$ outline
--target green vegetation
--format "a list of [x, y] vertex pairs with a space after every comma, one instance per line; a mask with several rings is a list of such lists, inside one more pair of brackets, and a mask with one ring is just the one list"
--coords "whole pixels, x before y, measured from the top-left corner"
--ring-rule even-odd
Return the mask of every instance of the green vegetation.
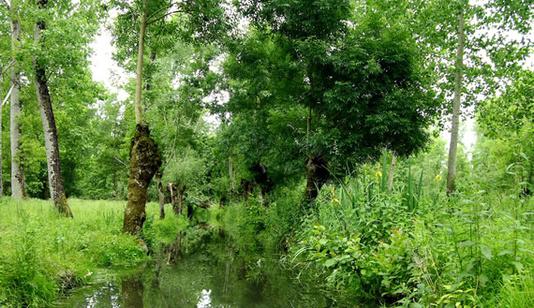
[[[125, 202], [69, 200], [73, 211], [77, 218], [73, 220], [61, 218], [51, 207], [48, 202], [36, 200], [20, 201], [13, 201], [3, 198], [0, 204], [0, 216], [2, 223], [0, 227], [0, 244], [3, 248], [0, 254], [0, 302], [18, 306], [42, 307], [52, 303], [59, 294], [63, 294], [73, 288], [90, 281], [92, 275], [102, 269], [118, 269], [131, 268], [148, 261], [146, 247], [141, 246], [136, 238], [123, 234], [121, 230], [124, 207]], [[158, 220], [146, 226], [144, 231], [147, 235], [147, 242], [152, 250], [158, 249], [174, 240], [176, 233], [187, 226], [187, 221], [171, 215], [164, 220]], [[157, 213], [157, 205], [150, 203], [148, 216], [152, 221]]]
[[[0, 297], [0, 307], [49, 306], [83, 284], [94, 284], [99, 272], [142, 271], [152, 287], [144, 288], [140, 277], [124, 284], [123, 307], [143, 303], [143, 294], [162, 294], [163, 286], [186, 282], [188, 275], [170, 278], [173, 266], [200, 259], [215, 267], [212, 272], [265, 294], [293, 283], [302, 287], [303, 302], [326, 306], [487, 307], [532, 307], [534, 295], [534, 87], [532, 33], [534, 7], [531, 1], [395, 0], [0, 0]], [[111, 37], [113, 47], [99, 41]], [[285, 306], [273, 299], [266, 305]], [[256, 296], [244, 296], [244, 304]]]

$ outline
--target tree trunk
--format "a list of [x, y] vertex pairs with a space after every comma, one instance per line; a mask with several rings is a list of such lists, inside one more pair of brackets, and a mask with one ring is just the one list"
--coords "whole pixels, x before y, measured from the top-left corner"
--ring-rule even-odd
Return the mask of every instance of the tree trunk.
[[173, 183], [168, 183], [168, 189], [170, 193], [170, 199], [171, 205], [173, 209], [173, 210], [176, 214], [180, 214], [176, 212], [176, 198], [175, 191], [176, 193], [175, 184]]
[[[45, 141], [45, 145], [48, 169], [48, 176], [50, 195], [57, 210], [64, 216], [69, 217], [73, 216], [67, 202], [61, 170], [59, 150], [57, 130], [48, 85], [45, 66], [35, 55], [34, 57], [35, 78], [37, 95], [40, 108]], [[35, 41], [36, 45], [42, 44], [40, 36], [41, 32], [45, 29], [45, 21], [38, 21], [36, 25], [35, 36]], [[48, 0], [38, 0], [39, 9], [43, 9], [47, 4]]]
[[[3, 191], [3, 174], [2, 170], [3, 170], [2, 149], [3, 144], [2, 139], [2, 128], [3, 130], [2, 121], [3, 101], [2, 99], [4, 95], [0, 95], [0, 197], [4, 196]], [[0, 85], [3, 84], [3, 76], [2, 71], [3, 69], [0, 65]]]
[[143, 88], [143, 77], [144, 61], [145, 35], [147, 24], [147, 18], [146, 14], [147, 4], [147, 0], [143, 0], [143, 12], [141, 16], [140, 30], [139, 34], [138, 51], [137, 65], [136, 76], [136, 93], [134, 107], [135, 111], [136, 125], [142, 125], [144, 121], [143, 120], [142, 94]]
[[165, 195], [163, 189], [161, 172], [157, 172], [155, 177], [157, 186], [159, 203], [159, 216], [162, 221], [165, 217]]
[[182, 213], [185, 199], [185, 192], [186, 188], [185, 185], [181, 184], [178, 184], [176, 188], [176, 207], [175, 211], [177, 215], [180, 215]]
[[391, 192], [393, 188], [394, 176], [394, 174], [396, 166], [397, 159], [395, 154], [393, 152], [392, 155], [390, 167], [388, 174], [387, 187], [388, 192]]
[[124, 216], [123, 231], [131, 234], [138, 235], [142, 228], [146, 218], [145, 207], [147, 199], [147, 192], [149, 184], [155, 174], [159, 169], [161, 165], [161, 161], [157, 147], [154, 141], [150, 136], [150, 132], [148, 126], [144, 125], [137, 125], [135, 135], [133, 139], [130, 154], [130, 172], [128, 184], [128, 201]]
[[[11, 184], [12, 198], [21, 199], [25, 197], [24, 180], [24, 175], [21, 160], [21, 156], [20, 152], [21, 146], [21, 134], [19, 120], [21, 111], [20, 96], [20, 73], [18, 70], [18, 65], [16, 60], [16, 56], [13, 56], [13, 65], [11, 71], [11, 82], [12, 90], [10, 98], [10, 132], [11, 168]], [[18, 20], [12, 20], [12, 52], [15, 55], [20, 43], [20, 25]]]
[[161, 165], [161, 159], [155, 142], [150, 136], [150, 131], [148, 125], [144, 123], [143, 118], [142, 102], [144, 53], [144, 49], [145, 33], [147, 24], [146, 17], [147, 0], [143, 0], [143, 11], [141, 18], [139, 37], [137, 69], [136, 84], [135, 112], [136, 122], [136, 132], [131, 144], [130, 159], [130, 172], [128, 184], [128, 201], [124, 216], [123, 231], [127, 233], [138, 235], [142, 229], [144, 222], [146, 218], [145, 207], [147, 199], [147, 190], [151, 180]]
[[456, 166], [457, 150], [459, 130], [459, 123], [462, 93], [463, 89], [463, 66], [464, 44], [465, 39], [464, 26], [464, 18], [463, 11], [460, 11], [458, 18], [458, 42], [455, 65], [455, 79], [454, 96], [452, 114], [452, 119], [449, 151], [448, 164], [447, 187], [447, 194], [452, 194], [456, 189], [455, 180], [456, 182]]
[[330, 177], [330, 173], [328, 169], [326, 160], [322, 156], [318, 155], [308, 159], [307, 166], [307, 180], [305, 201], [309, 206], [316, 199], [322, 186], [327, 182]]

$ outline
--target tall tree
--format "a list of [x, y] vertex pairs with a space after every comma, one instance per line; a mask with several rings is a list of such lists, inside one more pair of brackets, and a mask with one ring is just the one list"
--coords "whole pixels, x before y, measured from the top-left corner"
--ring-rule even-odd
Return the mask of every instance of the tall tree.
[[456, 154], [458, 146], [458, 132], [463, 110], [478, 104], [481, 98], [490, 96], [501, 91], [520, 69], [521, 63], [529, 54], [531, 39], [528, 34], [532, 26], [532, 5], [530, 1], [505, 1], [497, 0], [479, 1], [457, 0], [445, 2], [438, 0], [410, 0], [406, 2], [413, 12], [412, 27], [418, 38], [421, 50], [426, 54], [426, 64], [437, 74], [436, 83], [438, 92], [445, 98], [451, 98], [443, 110], [445, 116], [451, 116], [447, 183], [447, 193], [451, 195], [456, 189]]
[[460, 8], [458, 15], [458, 20], [457, 39], [458, 39], [455, 63], [455, 74], [454, 97], [452, 109], [452, 119], [450, 135], [450, 140], [448, 161], [447, 168], [448, 172], [447, 179], [447, 193], [450, 194], [455, 191], [456, 169], [456, 161], [458, 140], [460, 121], [460, 112], [463, 87], [463, 82], [464, 50], [465, 38], [464, 23], [465, 23], [463, 10]]
[[[358, 2], [362, 7], [356, 10], [353, 1], [314, 0], [310, 1], [293, 1], [292, 5], [279, 1], [261, 1], [261, 5], [243, 4], [243, 10], [254, 22], [254, 27], [242, 43], [232, 50], [226, 65], [231, 96], [228, 107], [232, 114], [232, 126], [250, 121], [247, 126], [252, 134], [242, 134], [241, 139], [248, 138], [251, 145], [257, 144], [255, 135], [261, 136], [259, 148], [266, 144], [266, 151], [260, 154], [265, 158], [278, 148], [280, 160], [306, 163], [306, 200], [313, 201], [317, 196], [320, 188], [330, 179], [350, 173], [362, 162], [377, 159], [385, 147], [403, 156], [415, 152], [424, 145], [428, 137], [427, 127], [433, 121], [438, 104], [430, 85], [432, 80], [422, 65], [422, 58], [414, 38], [403, 16], [409, 11], [380, 7], [383, 1]], [[270, 145], [287, 139], [286, 146], [282, 148]]]
[[21, 114], [20, 89], [20, 74], [17, 54], [20, 48], [20, 31], [21, 31], [17, 8], [14, 3], [11, 3], [11, 14], [12, 34], [11, 38], [12, 44], [12, 55], [11, 84], [12, 89], [11, 93], [10, 110], [10, 138], [11, 160], [11, 189], [12, 197], [15, 198], [20, 199], [25, 197], [25, 184], [21, 153], [21, 131], [19, 122]]
[[[145, 218], [145, 205], [147, 198], [147, 189], [153, 177], [160, 167], [161, 159], [156, 143], [150, 134], [149, 126], [142, 108], [150, 104], [143, 104], [144, 78], [144, 70], [146, 65], [153, 65], [152, 60], [149, 64], [144, 61], [145, 49], [149, 49], [151, 55], [155, 55], [157, 50], [167, 50], [176, 44], [177, 38], [192, 42], [202, 40], [217, 30], [221, 29], [220, 17], [224, 14], [224, 10], [219, 4], [221, 0], [189, 1], [176, 2], [165, 0], [155, 0], [151, 1], [141, 0], [130, 2], [117, 0], [113, 2], [126, 11], [118, 17], [114, 30], [119, 50], [115, 57], [130, 69], [134, 66], [129, 63], [129, 58], [134, 58], [132, 46], [137, 44], [136, 80], [134, 108], [136, 128], [130, 153], [130, 173], [128, 185], [128, 202], [124, 217], [123, 231], [132, 234], [138, 234], [142, 228]], [[137, 40], [132, 37], [131, 20], [138, 20]], [[149, 88], [158, 88], [156, 84]]]
[[[61, 170], [61, 166], [59, 150], [57, 129], [49, 90], [45, 64], [42, 58], [38, 54], [34, 56], [35, 83], [40, 110], [44, 134], [46, 154], [48, 167], [48, 176], [50, 195], [57, 210], [63, 215], [67, 217], [72, 217], [73, 215], [67, 202]], [[37, 20], [35, 31], [35, 45], [43, 47], [42, 33], [46, 27], [44, 19]], [[38, 0], [37, 4], [40, 10], [45, 10], [49, 0]]]
[[147, 17], [148, 11], [147, 0], [143, 0], [141, 4], [139, 25], [137, 62], [136, 75], [136, 85], [134, 106], [135, 112], [136, 131], [132, 141], [130, 156], [130, 173], [128, 183], [128, 202], [125, 210], [123, 227], [123, 231], [132, 234], [139, 234], [146, 218], [145, 207], [147, 199], [147, 189], [153, 177], [160, 167], [161, 163], [161, 159], [155, 142], [150, 136], [150, 132], [148, 124], [143, 120], [143, 108], [142, 104], [143, 84], [144, 55], [145, 45], [145, 35], [147, 27]]

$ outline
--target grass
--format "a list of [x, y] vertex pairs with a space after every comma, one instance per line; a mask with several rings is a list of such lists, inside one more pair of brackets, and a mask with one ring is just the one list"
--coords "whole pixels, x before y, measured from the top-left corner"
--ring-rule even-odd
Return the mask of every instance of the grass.
[[[0, 202], [0, 278], [0, 306], [4, 305], [18, 307], [22, 306], [35, 307], [47, 306], [63, 293], [72, 288], [90, 281], [94, 272], [100, 269], [122, 269], [135, 267], [149, 259], [146, 250], [135, 237], [121, 233], [124, 206], [127, 202], [119, 201], [91, 201], [71, 199], [69, 203], [74, 215], [74, 219], [66, 219], [58, 216], [49, 202], [38, 200], [15, 201], [4, 197]], [[169, 243], [174, 239], [177, 232], [187, 226], [186, 219], [171, 214], [171, 209], [167, 210], [169, 214], [163, 221], [158, 218], [158, 206], [152, 203], [147, 205], [147, 223], [143, 233], [151, 250], [156, 250], [162, 245]]]

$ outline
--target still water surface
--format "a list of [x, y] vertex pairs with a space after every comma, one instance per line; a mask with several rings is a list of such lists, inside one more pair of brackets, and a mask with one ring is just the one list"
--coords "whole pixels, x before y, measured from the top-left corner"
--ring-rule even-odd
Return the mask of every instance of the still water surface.
[[84, 308], [111, 307], [126, 307], [131, 308], [144, 307], [196, 307], [200, 308], [235, 307], [322, 307], [331, 306], [326, 298], [322, 297], [319, 292], [296, 283], [287, 272], [282, 270], [276, 265], [266, 268], [254, 279], [246, 279], [241, 266], [235, 261], [223, 261], [215, 262], [207, 257], [197, 256], [189, 259], [179, 261], [177, 266], [164, 266], [158, 274], [153, 267], [145, 266], [142, 270], [132, 273], [99, 279], [99, 282], [87, 287], [76, 290], [58, 303], [58, 307], [80, 307]]

